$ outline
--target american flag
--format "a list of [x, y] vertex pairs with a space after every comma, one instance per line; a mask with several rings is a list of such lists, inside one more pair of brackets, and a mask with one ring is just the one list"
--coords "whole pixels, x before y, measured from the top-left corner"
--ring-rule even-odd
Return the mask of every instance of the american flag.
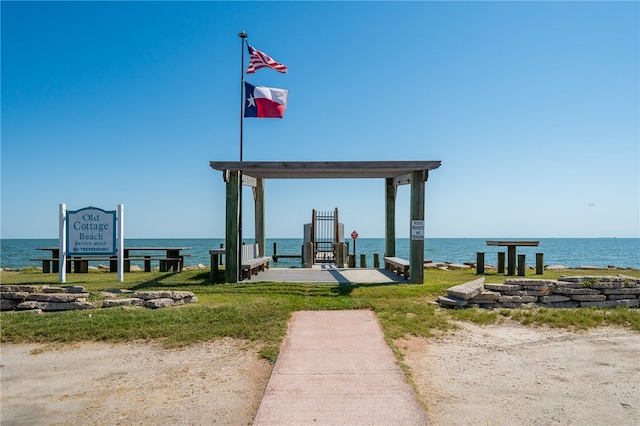
[[247, 45], [250, 56], [250, 61], [246, 73], [249, 74], [255, 73], [255, 71], [261, 68], [268, 67], [282, 73], [286, 73], [287, 67], [282, 64], [277, 62], [270, 57], [264, 53], [256, 49], [249, 45]]

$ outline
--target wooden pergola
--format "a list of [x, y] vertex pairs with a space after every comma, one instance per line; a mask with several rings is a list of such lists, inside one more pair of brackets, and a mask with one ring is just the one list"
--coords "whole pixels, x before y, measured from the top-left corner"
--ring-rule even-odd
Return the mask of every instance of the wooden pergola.
[[[210, 165], [213, 169], [221, 171], [226, 185], [226, 272], [225, 281], [231, 283], [238, 282], [239, 252], [240, 202], [240, 178], [243, 185], [253, 187], [255, 218], [255, 241], [259, 246], [263, 257], [266, 243], [264, 208], [264, 179], [360, 179], [379, 178], [385, 180], [386, 195], [385, 210], [385, 256], [395, 256], [395, 209], [397, 189], [400, 185], [411, 184], [410, 207], [410, 223], [417, 221], [424, 221], [425, 201], [425, 185], [430, 171], [440, 167], [441, 161], [325, 161], [303, 162], [245, 162], [211, 161]], [[410, 282], [415, 283], [424, 283], [424, 240], [412, 238], [410, 242]]]

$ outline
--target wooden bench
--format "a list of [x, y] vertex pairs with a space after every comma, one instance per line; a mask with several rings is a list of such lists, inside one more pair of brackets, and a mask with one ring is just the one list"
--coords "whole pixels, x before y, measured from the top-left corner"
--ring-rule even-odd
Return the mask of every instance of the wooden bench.
[[388, 269], [398, 274], [398, 275], [402, 275], [405, 279], [409, 279], [409, 269], [410, 265], [409, 261], [396, 257], [384, 257], [384, 261], [385, 269]]
[[269, 264], [272, 259], [271, 257], [259, 257], [259, 244], [247, 244], [242, 246], [242, 260], [241, 264], [242, 274], [244, 278], [251, 279], [252, 275], [256, 275], [260, 271], [264, 271], [265, 269], [269, 269]]

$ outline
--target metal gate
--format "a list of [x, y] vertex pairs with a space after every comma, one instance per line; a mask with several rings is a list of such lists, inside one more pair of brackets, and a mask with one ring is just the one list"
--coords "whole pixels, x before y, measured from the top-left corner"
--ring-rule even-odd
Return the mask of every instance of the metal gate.
[[320, 212], [313, 209], [312, 214], [312, 228], [311, 233], [314, 250], [314, 263], [335, 263], [335, 244], [340, 241], [339, 234], [338, 209], [336, 207], [334, 211]]

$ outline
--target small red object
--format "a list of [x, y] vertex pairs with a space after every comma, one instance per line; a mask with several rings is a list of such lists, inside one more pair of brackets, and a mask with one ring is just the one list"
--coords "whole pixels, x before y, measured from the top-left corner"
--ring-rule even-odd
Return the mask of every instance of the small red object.
[[358, 237], [358, 233], [355, 231], [354, 230], [351, 234], [351, 238], [353, 239], [357, 239]]

